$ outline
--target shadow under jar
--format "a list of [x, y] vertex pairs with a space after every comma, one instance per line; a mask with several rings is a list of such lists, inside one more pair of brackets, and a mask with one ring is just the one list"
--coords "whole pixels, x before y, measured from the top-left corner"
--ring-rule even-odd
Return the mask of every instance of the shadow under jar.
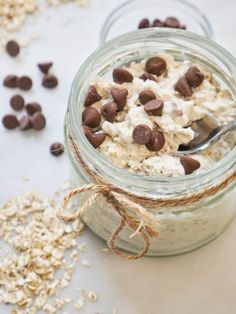
[[[104, 158], [100, 153], [95, 150], [87, 140], [83, 132], [82, 121], [81, 117], [85, 98], [90, 84], [98, 76], [103, 76], [110, 72], [116, 67], [156, 55], [165, 52], [172, 55], [179, 61], [189, 60], [202, 66], [216, 78], [223, 88], [227, 88], [235, 100], [236, 92], [236, 83], [235, 79], [236, 63], [235, 58], [217, 44], [202, 36], [185, 31], [165, 29], [164, 30], [149, 29], [126, 34], [112, 40], [94, 52], [80, 68], [75, 78], [72, 88], [65, 123], [65, 131], [67, 146], [67, 150], [72, 170], [72, 178], [75, 188], [92, 182], [90, 177], [74, 156], [73, 150], [68, 140], [68, 136], [72, 137], [79, 150], [84, 162], [99, 177], [104, 181], [119, 187], [133, 194], [152, 199], [173, 199], [181, 197], [186, 197], [194, 193], [201, 193], [215, 185], [235, 171], [236, 157], [236, 152], [235, 148], [221, 160], [209, 168], [190, 175], [177, 177], [147, 176], [133, 173], [115, 166]], [[212, 196], [203, 199], [190, 205], [171, 207], [145, 207], [145, 209], [154, 215], [160, 224], [160, 237], [151, 239], [151, 246], [147, 255], [154, 256], [163, 256], [179, 254], [193, 250], [216, 238], [227, 226], [232, 220], [236, 213], [235, 200], [236, 202], [235, 185], [234, 181], [223, 189]], [[114, 209], [103, 197], [99, 196], [96, 201], [85, 213], [83, 217], [84, 222], [99, 236], [107, 241], [120, 221], [120, 217]], [[116, 245], [121, 249], [134, 253], [140, 252], [143, 247], [143, 242], [139, 234], [130, 239], [133, 230], [126, 226], [124, 230], [117, 236]], [[74, 204], [78, 209], [89, 196], [90, 192], [75, 199]]]

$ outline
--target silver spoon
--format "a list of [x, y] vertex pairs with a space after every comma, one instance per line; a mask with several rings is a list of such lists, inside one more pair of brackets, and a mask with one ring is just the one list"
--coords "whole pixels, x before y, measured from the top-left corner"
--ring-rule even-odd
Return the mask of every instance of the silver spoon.
[[192, 123], [191, 127], [195, 132], [195, 136], [192, 141], [185, 145], [181, 145], [178, 151], [173, 155], [180, 156], [194, 154], [202, 152], [208, 149], [212, 145], [221, 139], [221, 137], [227, 133], [236, 129], [236, 121], [234, 121], [224, 125], [220, 125], [216, 119], [213, 115], [209, 114], [209, 115], [200, 120], [196, 121]]

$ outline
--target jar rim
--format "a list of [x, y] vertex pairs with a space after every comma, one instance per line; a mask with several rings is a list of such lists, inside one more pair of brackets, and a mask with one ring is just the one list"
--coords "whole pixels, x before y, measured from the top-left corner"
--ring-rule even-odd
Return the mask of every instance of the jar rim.
[[[130, 8], [140, 2], [140, 3], [144, 0], [128, 0], [121, 4], [120, 4], [113, 9], [109, 14], [103, 23], [100, 33], [99, 40], [100, 45], [104, 44], [107, 40], [109, 32], [114, 23], [118, 20], [121, 13], [124, 12], [129, 11]], [[195, 5], [185, 0], [165, 0], [165, 5], [168, 1], [173, 3], [174, 2], [180, 5], [184, 6], [190, 10], [196, 15], [197, 15], [200, 21], [199, 23], [202, 30], [206, 37], [210, 38], [210, 39], [214, 38], [214, 33], [211, 25], [208, 19], [204, 13]], [[158, 0], [155, 0], [155, 5], [157, 1]]]
[[222, 176], [230, 170], [235, 165], [236, 159], [236, 147], [233, 148], [225, 157], [218, 161], [208, 168], [203, 170], [198, 173], [193, 173], [189, 175], [172, 177], [137, 174], [127, 170], [119, 168], [103, 157], [101, 153], [97, 152], [88, 141], [83, 132], [82, 125], [78, 121], [73, 104], [78, 105], [78, 83], [86, 70], [97, 58], [103, 56], [116, 45], [125, 39], [128, 40], [132, 37], [133, 39], [142, 37], [146, 39], [150, 36], [155, 36], [155, 39], [162, 38], [178, 37], [188, 40], [193, 40], [196, 44], [200, 42], [210, 49], [216, 52], [218, 57], [224, 58], [226, 66], [228, 67], [233, 75], [233, 81], [235, 89], [234, 99], [236, 95], [236, 59], [225, 49], [215, 42], [201, 35], [187, 31], [172, 29], [154, 29], [149, 28], [124, 34], [111, 40], [93, 52], [82, 65], [77, 73], [73, 82], [69, 101], [68, 112], [69, 117], [72, 124], [72, 129], [75, 135], [75, 139], [78, 140], [81, 148], [86, 147], [86, 151], [91, 157], [96, 159], [101, 164], [104, 169], [120, 176], [124, 179], [129, 179], [133, 181], [140, 180], [145, 184], [145, 183], [172, 184], [188, 183], [197, 182], [202, 179], [213, 176], [219, 179], [219, 169]]

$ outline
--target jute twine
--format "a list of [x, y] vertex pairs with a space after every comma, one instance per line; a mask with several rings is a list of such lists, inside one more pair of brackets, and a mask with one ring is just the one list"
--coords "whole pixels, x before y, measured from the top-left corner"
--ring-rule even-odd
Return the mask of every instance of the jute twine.
[[[61, 217], [64, 221], [69, 222], [73, 221], [79, 218], [82, 220], [86, 212], [95, 202], [98, 196], [103, 196], [109, 204], [110, 203], [119, 215], [121, 219], [119, 225], [116, 227], [107, 243], [110, 249], [116, 254], [127, 259], [134, 260], [143, 257], [148, 251], [150, 247], [150, 240], [154, 237], [159, 237], [160, 233], [158, 219], [155, 215], [146, 210], [144, 206], [151, 208], [157, 208], [159, 209], [169, 207], [169, 208], [181, 206], [192, 205], [197, 203], [222, 191], [228, 186], [236, 180], [236, 170], [230, 172], [228, 176], [223, 179], [216, 184], [192, 194], [180, 197], [168, 199], [143, 197], [144, 196], [137, 195], [107, 182], [86, 164], [75, 142], [70, 134], [67, 134], [67, 140], [75, 162], [79, 163], [86, 173], [94, 183], [77, 188], [74, 189], [68, 193], [63, 200], [61, 208]], [[127, 224], [134, 232], [130, 237], [138, 234], [144, 241], [144, 248], [139, 254], [131, 255], [126, 253], [116, 247], [116, 239]], [[69, 205], [72, 198], [86, 192], [93, 192], [92, 196], [85, 202], [81, 208], [72, 213], [68, 211]]]

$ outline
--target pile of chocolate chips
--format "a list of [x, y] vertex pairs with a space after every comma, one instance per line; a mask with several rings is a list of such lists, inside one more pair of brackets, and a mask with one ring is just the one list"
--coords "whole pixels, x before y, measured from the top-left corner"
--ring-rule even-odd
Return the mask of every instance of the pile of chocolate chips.
[[181, 24], [179, 20], [177, 18], [173, 17], [168, 17], [163, 21], [159, 20], [161, 19], [155, 19], [152, 24], [148, 18], [144, 18], [139, 22], [138, 27], [140, 29], [148, 28], [153, 27], [164, 27], [180, 29], [186, 30], [186, 26]]

